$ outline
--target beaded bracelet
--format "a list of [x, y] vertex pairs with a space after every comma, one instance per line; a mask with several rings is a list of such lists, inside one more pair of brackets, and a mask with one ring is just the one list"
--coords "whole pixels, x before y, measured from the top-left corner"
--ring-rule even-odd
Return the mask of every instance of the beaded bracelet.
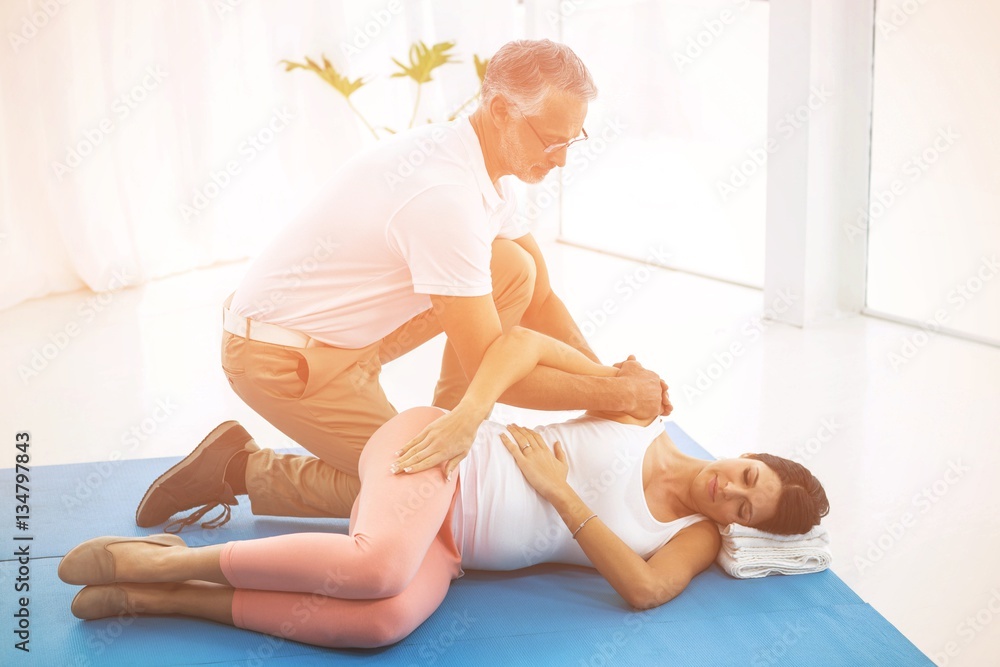
[[586, 523], [593, 518], [597, 517], [596, 513], [590, 516], [581, 523], [577, 529], [573, 533], [571, 538], [576, 539], [576, 536]]

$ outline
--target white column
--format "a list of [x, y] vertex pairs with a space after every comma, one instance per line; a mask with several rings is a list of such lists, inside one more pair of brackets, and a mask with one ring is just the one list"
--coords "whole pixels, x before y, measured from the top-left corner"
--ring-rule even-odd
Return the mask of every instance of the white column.
[[874, 0], [770, 0], [768, 123], [769, 130], [764, 307], [768, 316], [797, 326], [811, 326], [859, 313], [865, 304], [866, 239], [856, 237], [858, 211], [868, 211], [873, 49]]

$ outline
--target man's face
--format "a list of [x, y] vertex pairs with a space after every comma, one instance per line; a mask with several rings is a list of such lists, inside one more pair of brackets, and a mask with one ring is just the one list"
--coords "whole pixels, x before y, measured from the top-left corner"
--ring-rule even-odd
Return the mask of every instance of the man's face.
[[543, 152], [546, 146], [565, 142], [580, 135], [587, 112], [587, 103], [558, 92], [553, 92], [547, 96], [539, 113], [525, 118], [516, 107], [508, 105], [509, 115], [506, 123], [500, 127], [499, 144], [499, 155], [508, 171], [522, 181], [528, 183], [538, 183], [556, 166], [565, 166], [567, 148], [548, 153]]

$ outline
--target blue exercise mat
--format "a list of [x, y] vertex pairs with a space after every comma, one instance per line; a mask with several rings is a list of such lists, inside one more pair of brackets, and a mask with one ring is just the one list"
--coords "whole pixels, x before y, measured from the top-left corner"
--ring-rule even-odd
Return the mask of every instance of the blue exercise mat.
[[[68, 605], [79, 588], [61, 583], [55, 574], [59, 558], [81, 541], [100, 534], [141, 535], [160, 531], [138, 529], [134, 524], [133, 509], [151, 481], [178, 459], [164, 459], [38, 467], [31, 472], [31, 516], [28, 531], [15, 531], [10, 518], [2, 522], [4, 545], [18, 545], [14, 537], [30, 536], [30, 654], [14, 649], [17, 601], [14, 589], [20, 564], [12, 558], [15, 548], [6, 546], [0, 568], [6, 624], [0, 664], [61, 665], [306, 665], [321, 664], [438, 665], [693, 665], [810, 665], [930, 665], [934, 664], [832, 572], [748, 580], [731, 579], [716, 565], [697, 577], [680, 597], [653, 610], [637, 611], [628, 606], [595, 570], [567, 565], [542, 565], [511, 572], [469, 571], [453, 583], [442, 606], [412, 634], [394, 646], [372, 650], [325, 649], [203, 621], [173, 617], [141, 617], [82, 622], [71, 616]], [[186, 529], [182, 536], [193, 546], [293, 532], [318, 531], [347, 533], [347, 520], [254, 518], [244, 502], [227, 525], [215, 530]], [[713, 458], [673, 423], [665, 424], [669, 435], [685, 453], [708, 459]], [[0, 476], [7, 490], [13, 487], [13, 470], [2, 470]]]

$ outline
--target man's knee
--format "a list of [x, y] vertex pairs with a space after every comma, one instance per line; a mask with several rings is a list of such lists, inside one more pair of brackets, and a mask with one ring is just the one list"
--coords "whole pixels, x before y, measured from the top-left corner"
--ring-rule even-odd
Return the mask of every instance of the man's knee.
[[537, 269], [533, 258], [527, 251], [513, 241], [505, 239], [496, 239], [492, 245], [492, 253], [491, 270], [493, 282], [493, 292], [494, 298], [498, 303], [502, 300], [522, 300], [526, 303], [530, 301], [534, 288]]

